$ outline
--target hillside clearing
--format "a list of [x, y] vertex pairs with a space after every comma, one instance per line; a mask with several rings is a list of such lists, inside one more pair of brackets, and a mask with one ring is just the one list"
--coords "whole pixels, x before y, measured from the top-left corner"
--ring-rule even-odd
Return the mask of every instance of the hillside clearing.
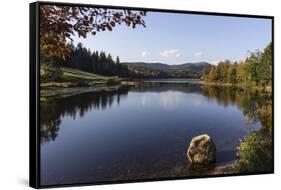
[[105, 76], [98, 74], [91, 73], [72, 68], [62, 67], [60, 68], [63, 73], [61, 80], [57, 81], [41, 82], [40, 84], [41, 88], [57, 87], [57, 88], [61, 87], [62, 88], [74, 87], [99, 86], [104, 86], [114, 84], [116, 84], [120, 82], [118, 77], [116, 76], [111, 77], [109, 76]]

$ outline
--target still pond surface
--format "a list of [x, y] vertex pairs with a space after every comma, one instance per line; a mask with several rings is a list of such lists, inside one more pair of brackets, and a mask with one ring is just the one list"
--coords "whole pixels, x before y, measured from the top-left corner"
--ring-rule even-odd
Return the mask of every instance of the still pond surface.
[[[83, 92], [42, 98], [40, 103], [41, 115], [41, 185], [79, 183], [139, 179], [162, 178], [204, 175], [203, 171], [191, 169], [187, 160], [186, 151], [192, 137], [205, 133], [212, 137], [217, 148], [217, 156], [216, 165], [227, 163], [236, 159], [236, 149], [239, 142], [248, 132], [256, 129], [260, 126], [259, 122], [252, 123], [247, 120], [246, 114], [252, 109], [257, 93], [225, 87], [210, 87], [193, 84], [158, 82], [144, 83], [136, 87], [126, 87], [97, 91], [88, 90]], [[204, 171], [213, 169], [208, 167]]]

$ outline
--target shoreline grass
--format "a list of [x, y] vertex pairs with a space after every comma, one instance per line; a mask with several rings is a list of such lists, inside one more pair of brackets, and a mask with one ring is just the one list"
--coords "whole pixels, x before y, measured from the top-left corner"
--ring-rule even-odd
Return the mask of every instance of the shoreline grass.
[[212, 86], [229, 87], [234, 87], [242, 89], [248, 88], [262, 91], [271, 92], [272, 92], [272, 88], [271, 86], [267, 86], [263, 87], [264, 86], [259, 86], [247, 84], [234, 84], [230, 83], [216, 82], [210, 82], [198, 80], [199, 81], [195, 81], [191, 83], [206, 85]]
[[120, 81], [119, 77], [115, 76], [106, 76], [87, 72], [72, 68], [62, 67], [60, 68], [63, 73], [62, 77], [60, 80], [56, 81], [41, 81], [40, 85], [41, 89], [56, 88], [64, 88], [83, 87], [97, 87], [115, 85], [119, 83], [120, 83]]

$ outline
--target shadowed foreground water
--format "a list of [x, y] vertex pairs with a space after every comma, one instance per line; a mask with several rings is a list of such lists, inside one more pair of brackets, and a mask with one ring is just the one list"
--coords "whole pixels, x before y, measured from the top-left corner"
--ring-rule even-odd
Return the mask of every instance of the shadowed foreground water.
[[146, 83], [137, 87], [125, 87], [108, 90], [81, 93], [74, 95], [44, 98], [41, 102], [41, 185], [77, 183], [139, 179], [178, 177], [200, 175], [204, 175], [204, 171], [212, 170], [212, 166], [202, 169], [190, 169], [187, 161], [186, 150], [192, 137], [204, 133], [209, 134], [213, 139], [217, 148], [217, 157], [216, 164], [222, 164], [236, 159], [236, 147], [247, 132], [258, 128], [260, 124], [258, 120], [252, 123], [247, 120], [247, 115], [255, 110], [255, 101], [260, 98], [257, 92], [250, 92], [231, 88], [203, 87], [199, 85], [162, 83]]

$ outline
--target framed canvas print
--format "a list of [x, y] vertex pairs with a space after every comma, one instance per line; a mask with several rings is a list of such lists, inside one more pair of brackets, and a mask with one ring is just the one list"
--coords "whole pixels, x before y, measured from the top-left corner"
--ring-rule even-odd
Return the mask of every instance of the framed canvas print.
[[30, 186], [35, 188], [133, 182], [258, 174], [274, 173], [274, 152], [273, 99], [274, 41], [273, 36], [274, 20], [273, 16], [249, 15], [173, 10], [47, 2], [30, 3]]

